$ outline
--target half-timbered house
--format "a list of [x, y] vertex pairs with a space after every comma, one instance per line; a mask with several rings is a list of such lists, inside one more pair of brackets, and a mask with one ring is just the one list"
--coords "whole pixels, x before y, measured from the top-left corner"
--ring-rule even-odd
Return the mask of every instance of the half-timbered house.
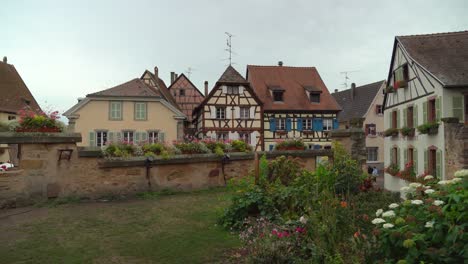
[[252, 146], [256, 149], [261, 149], [262, 121], [261, 123], [262, 109], [262, 103], [252, 89], [246, 79], [231, 66], [228, 66], [213, 88], [197, 108], [192, 112], [194, 117], [193, 121], [197, 128], [197, 138], [208, 138], [222, 140], [228, 140], [241, 139]]
[[329, 136], [331, 130], [338, 128], [337, 114], [341, 109], [335, 100], [330, 94], [328, 90], [315, 67], [284, 67], [281, 61], [277, 66], [265, 66], [247, 65], [247, 78], [256, 94], [260, 98], [263, 103], [264, 138], [263, 142], [265, 149], [272, 150], [277, 141], [289, 138], [302, 138], [309, 148], [315, 148], [330, 147], [330, 141]]
[[[389, 131], [401, 131], [393, 133], [388, 133], [385, 139], [385, 166], [403, 171], [408, 164], [412, 164], [417, 175], [428, 173], [440, 179], [445, 179], [452, 176], [448, 175], [446, 165], [458, 162], [457, 156], [461, 157], [463, 153], [458, 154], [456, 149], [448, 149], [447, 142], [446, 129], [448, 125], [441, 120], [448, 117], [457, 117], [460, 123], [467, 122], [468, 80], [468, 31], [460, 32], [395, 37], [384, 102], [384, 108], [385, 128]], [[385, 188], [392, 190], [399, 190], [402, 181], [386, 172], [385, 177]]]

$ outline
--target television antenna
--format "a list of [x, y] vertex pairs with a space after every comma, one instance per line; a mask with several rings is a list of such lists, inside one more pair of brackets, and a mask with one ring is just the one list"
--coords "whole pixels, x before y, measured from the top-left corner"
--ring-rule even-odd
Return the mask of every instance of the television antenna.
[[227, 51], [229, 54], [229, 59], [228, 57], [229, 63], [229, 65], [232, 65], [232, 55], [234, 52], [232, 50], [232, 38], [234, 35], [230, 34], [232, 33], [226, 32], [224, 33], [226, 34], [228, 38], [227, 39], [227, 48], [224, 50]]
[[185, 72], [187, 76], [188, 79], [190, 79], [190, 77], [193, 72], [193, 71], [197, 70], [189, 66]]
[[344, 78], [345, 80], [343, 81], [345, 82], [341, 84], [345, 87], [345, 90], [348, 86], [348, 81], [350, 78], [348, 77], [348, 73], [357, 72], [359, 72], [359, 70], [352, 70], [348, 71], [344, 71], [340, 72], [340, 74], [344, 74], [345, 77]]

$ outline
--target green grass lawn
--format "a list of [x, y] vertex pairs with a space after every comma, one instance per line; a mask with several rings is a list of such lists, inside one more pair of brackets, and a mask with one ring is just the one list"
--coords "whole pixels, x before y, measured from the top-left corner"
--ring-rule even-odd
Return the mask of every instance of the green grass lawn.
[[230, 195], [222, 189], [208, 191], [161, 196], [151, 199], [101, 203], [97, 202], [89, 203], [67, 204], [54, 207], [37, 208], [30, 212], [0, 219], [0, 263], [187, 263], [223, 263], [226, 252], [241, 245], [238, 238], [215, 224], [217, 218], [229, 201]]

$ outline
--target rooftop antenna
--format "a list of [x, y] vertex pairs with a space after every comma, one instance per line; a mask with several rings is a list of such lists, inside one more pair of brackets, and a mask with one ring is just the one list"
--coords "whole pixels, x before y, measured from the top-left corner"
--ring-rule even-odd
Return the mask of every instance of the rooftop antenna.
[[348, 88], [348, 81], [350, 78], [348, 77], [348, 73], [357, 72], [359, 72], [359, 70], [352, 70], [348, 71], [344, 71], [340, 72], [340, 74], [344, 74], [345, 75], [344, 79], [345, 78], [344, 84], [343, 82], [342, 84], [346, 90], [347, 86]]
[[228, 32], [226, 32], [224, 33], [228, 36], [227, 41], [227, 49], [226, 47], [225, 51], [229, 52], [229, 65], [232, 65], [232, 53], [233, 55], [232, 46], [232, 41], [231, 43], [233, 35]]
[[188, 79], [190, 79], [190, 77], [193, 71], [197, 70], [189, 66], [185, 72], [187, 75]]

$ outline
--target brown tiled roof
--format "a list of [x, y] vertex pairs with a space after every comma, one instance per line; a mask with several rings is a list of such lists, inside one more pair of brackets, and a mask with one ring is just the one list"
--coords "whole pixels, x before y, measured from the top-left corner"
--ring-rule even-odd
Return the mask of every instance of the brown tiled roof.
[[129, 81], [111, 88], [101, 91], [87, 95], [87, 97], [102, 96], [111, 96], [134, 97], [161, 97], [161, 94], [141, 80], [137, 78]]
[[[247, 79], [264, 105], [264, 111], [276, 110], [309, 111], [331, 111], [336, 112], [341, 110], [341, 108], [330, 94], [315, 67], [299, 67], [277, 66], [267, 66], [247, 65]], [[283, 97], [284, 102], [274, 102], [271, 94], [270, 89], [285, 89]], [[320, 103], [311, 103], [306, 93], [306, 90], [313, 90], [321, 92]]]
[[[195, 108], [203, 101], [204, 97], [203, 95], [193, 83], [182, 73], [178, 77], [169, 87], [168, 89], [171, 94], [175, 99], [180, 108], [187, 117], [187, 121], [192, 122], [192, 113]], [[180, 90], [184, 90], [185, 95], [180, 95]]]
[[462, 31], [460, 32], [453, 32], [422, 35], [400, 36], [396, 36], [397, 40], [402, 44], [411, 57], [439, 79], [444, 85], [451, 86], [468, 85], [468, 31]]
[[221, 76], [218, 81], [220, 83], [234, 83], [238, 84], [247, 83], [247, 80], [237, 71], [230, 65], [229, 65]]
[[340, 106], [341, 106], [342, 110], [338, 115], [339, 122], [343, 122], [348, 121], [354, 118], [363, 118], [372, 103], [380, 88], [385, 81], [384, 80], [373, 83], [360, 86], [355, 88], [355, 93], [353, 98], [352, 93], [352, 89], [349, 89], [334, 93], [332, 95]]
[[30, 107], [33, 110], [40, 110], [40, 107], [19, 74], [13, 65], [0, 61], [0, 111], [3, 112], [16, 113], [20, 110], [26, 107]]

